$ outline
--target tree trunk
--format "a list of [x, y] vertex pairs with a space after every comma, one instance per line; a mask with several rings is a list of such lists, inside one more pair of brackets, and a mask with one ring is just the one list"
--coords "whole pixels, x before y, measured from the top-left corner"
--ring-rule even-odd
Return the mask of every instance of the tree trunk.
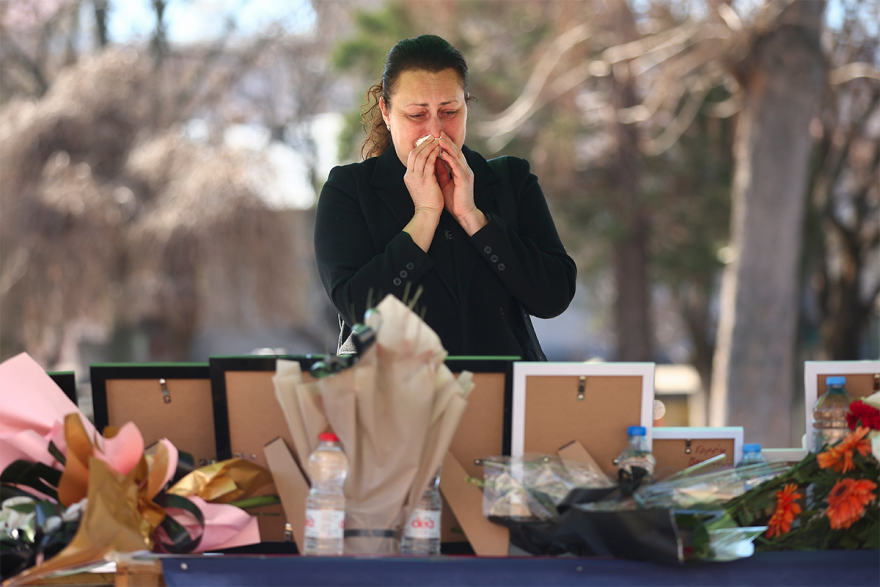
[[823, 84], [824, 67], [819, 38], [824, 2], [793, 2], [784, 9], [767, 32], [756, 38], [740, 71], [740, 81], [746, 92], [746, 104], [739, 116], [734, 147], [735, 168], [732, 191], [732, 239], [733, 259], [725, 269], [722, 284], [718, 339], [714, 358], [710, 405], [710, 425], [743, 425], [746, 439], [772, 447], [800, 446], [800, 442], [792, 438], [792, 409], [799, 367], [796, 363], [795, 344], [798, 309], [798, 271], [801, 248], [802, 225], [807, 195], [811, 140], [808, 124], [817, 109]]
[[[648, 276], [647, 244], [650, 227], [650, 219], [640, 194], [640, 181], [643, 168], [638, 142], [638, 129], [633, 124], [624, 124], [618, 121], [613, 124], [617, 147], [611, 171], [617, 191], [613, 210], [622, 230], [614, 244], [614, 270], [617, 292], [615, 311], [617, 343], [617, 359], [621, 361], [653, 361], [653, 329], [651, 325], [650, 282]], [[611, 89], [611, 100], [616, 112], [640, 103], [635, 94], [635, 81], [626, 63], [616, 64]], [[633, 17], [625, 2], [619, 2], [615, 22], [619, 43], [633, 42], [639, 38]]]
[[98, 46], [102, 48], [107, 46], [108, 42], [107, 16], [108, 7], [107, 0], [94, 0], [94, 12], [96, 27], [95, 33]]

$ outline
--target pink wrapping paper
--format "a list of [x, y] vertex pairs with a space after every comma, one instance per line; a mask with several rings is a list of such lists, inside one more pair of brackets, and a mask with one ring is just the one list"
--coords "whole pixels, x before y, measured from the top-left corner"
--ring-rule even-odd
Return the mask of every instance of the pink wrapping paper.
[[[79, 412], [78, 408], [63, 392], [36, 361], [26, 354], [22, 353], [0, 364], [0, 471], [16, 460], [21, 459], [33, 462], [41, 462], [58, 469], [64, 468], [48, 451], [50, 440], [69, 459], [63, 422], [68, 414], [77, 414], [93, 447], [89, 455], [105, 463], [120, 477], [132, 472], [144, 456], [144, 440], [137, 426], [131, 422], [124, 424], [112, 438], [105, 438], [98, 434], [93, 424]], [[188, 497], [204, 513], [205, 527], [198, 551], [215, 550], [261, 542], [257, 519], [242, 509], [230, 505], [209, 503], [194, 495]], [[165, 470], [153, 471], [153, 456], [148, 456], [149, 472], [146, 498], [150, 499], [171, 480], [177, 467], [179, 455], [175, 446], [165, 438], [160, 443], [167, 449], [168, 459]]]
[[260, 537], [257, 518], [237, 507], [225, 504], [214, 504], [207, 502], [196, 496], [191, 496], [187, 498], [195, 504], [202, 512], [205, 518], [205, 528], [203, 538], [196, 551], [201, 552], [224, 549], [251, 544], [260, 543]]
[[78, 408], [64, 393], [38, 363], [24, 352], [0, 364], [0, 472], [17, 459], [40, 462], [56, 468], [62, 467], [48, 452], [49, 441], [53, 441], [62, 453], [66, 455], [66, 446], [63, 433], [63, 418], [70, 413], [78, 413], [90, 437], [94, 437], [95, 427], [79, 412]]

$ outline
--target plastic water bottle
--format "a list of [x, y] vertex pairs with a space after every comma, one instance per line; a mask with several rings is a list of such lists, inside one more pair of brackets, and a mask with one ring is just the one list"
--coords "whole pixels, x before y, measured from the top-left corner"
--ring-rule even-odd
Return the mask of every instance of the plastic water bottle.
[[400, 554], [430, 556], [440, 555], [442, 501], [439, 489], [440, 470], [430, 480], [427, 488], [403, 529], [400, 545]]
[[826, 377], [827, 390], [816, 401], [813, 407], [813, 452], [817, 454], [822, 451], [824, 445], [831, 445], [843, 439], [849, 433], [846, 418], [851, 400], [844, 387], [846, 381], [844, 376]]
[[341, 555], [343, 551], [345, 516], [345, 499], [343, 487], [349, 468], [349, 460], [339, 446], [338, 437], [332, 433], [323, 433], [319, 436], [320, 444], [309, 457], [308, 468], [313, 483], [306, 502], [306, 518], [304, 555]]
[[640, 467], [644, 469], [647, 477], [652, 477], [656, 463], [655, 459], [648, 448], [646, 437], [646, 429], [642, 426], [630, 426], [628, 429], [629, 440], [627, 446], [620, 454], [617, 460], [617, 465], [621, 471], [626, 471], [631, 477], [632, 473], [632, 467]]
[[763, 457], [761, 444], [753, 443], [742, 445], [742, 459], [735, 466], [735, 468], [739, 468], [758, 464], [767, 463], [766, 459]]
[[744, 482], [744, 491], [747, 491], [757, 486], [775, 476], [775, 475], [768, 465], [761, 451], [762, 447], [757, 443], [743, 444], [742, 449], [743, 455], [739, 463], [735, 465], [734, 469], [740, 469], [740, 476]]

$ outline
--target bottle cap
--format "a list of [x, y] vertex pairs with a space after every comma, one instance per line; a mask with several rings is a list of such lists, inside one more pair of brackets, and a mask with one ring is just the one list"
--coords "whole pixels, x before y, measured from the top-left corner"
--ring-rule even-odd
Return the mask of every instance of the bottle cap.
[[338, 436], [334, 433], [330, 432], [325, 432], [318, 435], [321, 442], [338, 442], [339, 440]]
[[844, 385], [846, 381], [845, 376], [830, 376], [826, 378], [826, 385]]
[[754, 453], [761, 452], [761, 444], [755, 443], [750, 443], [746, 444], [743, 444], [742, 449], [743, 453], [756, 452]]
[[641, 426], [628, 426], [628, 435], [630, 436], [639, 435], [643, 436], [647, 433], [645, 427]]

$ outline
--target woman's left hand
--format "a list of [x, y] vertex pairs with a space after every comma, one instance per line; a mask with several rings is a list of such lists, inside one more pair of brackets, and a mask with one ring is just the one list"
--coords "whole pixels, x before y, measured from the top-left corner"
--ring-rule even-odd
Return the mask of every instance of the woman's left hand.
[[487, 223], [485, 215], [475, 206], [474, 197], [474, 175], [467, 162], [463, 153], [453, 142], [445, 132], [441, 132], [439, 144], [442, 151], [435, 164], [436, 177], [444, 198], [444, 206], [467, 232], [470, 237]]

